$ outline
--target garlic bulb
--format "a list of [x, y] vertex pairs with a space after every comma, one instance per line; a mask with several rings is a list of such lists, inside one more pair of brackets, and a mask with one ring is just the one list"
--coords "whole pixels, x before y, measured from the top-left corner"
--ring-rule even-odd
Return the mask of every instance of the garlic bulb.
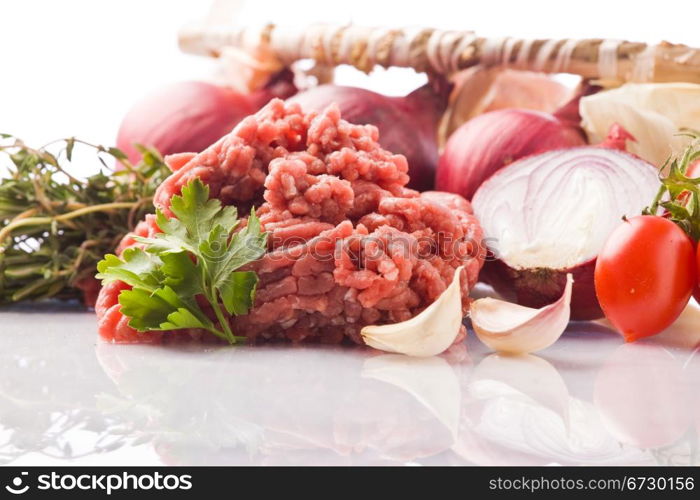
[[362, 338], [367, 345], [383, 351], [421, 357], [440, 354], [451, 346], [459, 334], [463, 318], [461, 300], [460, 276], [463, 266], [459, 266], [455, 271], [452, 282], [434, 302], [419, 314], [408, 320], [398, 323], [383, 325], [372, 325], [364, 327], [361, 331]]
[[677, 135], [681, 129], [700, 130], [700, 85], [688, 83], [629, 83], [617, 88], [582, 98], [580, 102], [580, 113], [582, 117], [582, 126], [588, 135], [590, 143], [597, 143], [603, 140], [612, 124], [619, 123], [636, 138], [636, 142], [628, 142], [628, 151], [660, 167], [670, 155], [678, 153], [687, 146], [689, 138]]
[[562, 297], [555, 302], [540, 309], [534, 309], [492, 298], [480, 299], [472, 303], [470, 312], [472, 325], [479, 339], [485, 344], [496, 351], [515, 354], [522, 354], [537, 351], [550, 346], [558, 339], [567, 327], [570, 317], [570, 308], [573, 279], [572, 275], [568, 273], [566, 286]]

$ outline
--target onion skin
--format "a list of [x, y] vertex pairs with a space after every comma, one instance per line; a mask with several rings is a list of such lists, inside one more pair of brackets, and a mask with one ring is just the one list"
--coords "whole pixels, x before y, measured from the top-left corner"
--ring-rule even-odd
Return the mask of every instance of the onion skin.
[[159, 89], [141, 99], [126, 114], [121, 124], [117, 138], [117, 147], [126, 153], [130, 161], [134, 163], [140, 161], [141, 155], [133, 145], [138, 144], [157, 149], [163, 155], [191, 152], [198, 153], [228, 133], [244, 118], [252, 114], [274, 97], [286, 98], [297, 90], [291, 82], [291, 74], [285, 71], [275, 76], [265, 88], [251, 94], [244, 94], [229, 88], [202, 81], [190, 81], [174, 83]]
[[371, 124], [379, 129], [379, 143], [386, 149], [395, 153], [404, 155], [408, 160], [410, 181], [408, 187], [422, 191], [433, 189], [435, 182], [435, 172], [438, 162], [437, 130], [439, 122], [447, 105], [449, 90], [442, 82], [434, 82], [421, 87], [404, 97], [389, 97], [366, 89], [326, 84], [315, 87], [295, 95], [288, 101], [299, 103], [306, 112], [313, 111], [320, 112], [333, 102], [338, 105], [343, 119], [355, 124]]
[[449, 138], [439, 162], [436, 178], [436, 189], [459, 194], [470, 200], [483, 182], [501, 168], [521, 158], [546, 151], [585, 145], [585, 140], [580, 129], [550, 114], [537, 111], [517, 109], [506, 109], [489, 112], [475, 117], [458, 128]]
[[567, 274], [571, 274], [574, 279], [571, 303], [571, 320], [586, 321], [602, 318], [604, 314], [597, 300], [593, 278], [596, 260], [591, 260], [581, 265], [568, 269], [559, 270], [542, 268], [538, 269], [515, 269], [510, 267], [501, 260], [488, 261], [480, 277], [492, 286], [500, 295], [521, 305], [532, 308], [541, 308], [559, 299], [564, 292]]

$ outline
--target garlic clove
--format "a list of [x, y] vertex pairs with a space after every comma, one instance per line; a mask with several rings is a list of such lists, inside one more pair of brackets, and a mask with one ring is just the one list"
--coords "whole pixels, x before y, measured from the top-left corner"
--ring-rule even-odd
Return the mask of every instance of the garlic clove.
[[470, 314], [473, 328], [481, 341], [489, 347], [497, 351], [515, 354], [521, 354], [533, 352], [544, 349], [554, 343], [566, 329], [570, 318], [570, 310], [573, 276], [568, 274], [565, 289], [562, 297], [552, 304], [539, 309], [530, 308], [491, 298], [478, 299], [471, 304]]
[[368, 346], [387, 352], [403, 354], [420, 357], [433, 356], [441, 353], [451, 346], [459, 334], [463, 318], [461, 299], [460, 277], [463, 266], [459, 266], [455, 271], [452, 282], [436, 300], [419, 314], [412, 318], [403, 322], [385, 325], [372, 325], [364, 327], [361, 331], [362, 338]]
[[461, 403], [461, 391], [459, 382], [455, 373], [449, 363], [440, 357], [434, 357], [412, 358], [395, 354], [383, 354], [366, 360], [361, 371], [361, 377], [381, 381], [397, 387], [407, 392], [432, 413], [450, 432], [453, 438], [457, 437], [459, 426]]

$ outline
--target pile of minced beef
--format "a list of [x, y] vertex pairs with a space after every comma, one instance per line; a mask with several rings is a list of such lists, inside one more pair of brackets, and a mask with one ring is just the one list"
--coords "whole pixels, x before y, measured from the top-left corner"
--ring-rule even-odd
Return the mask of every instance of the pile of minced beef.
[[[361, 344], [360, 330], [365, 325], [401, 322], [416, 315], [437, 298], [451, 281], [457, 266], [465, 265], [461, 278], [464, 313], [468, 309], [469, 291], [474, 285], [483, 262], [481, 247], [482, 231], [468, 202], [458, 195], [436, 192], [419, 193], [405, 187], [409, 179], [406, 159], [379, 147], [376, 127], [351, 124], [341, 119], [338, 109], [331, 106], [322, 113], [303, 113], [299, 106], [276, 99], [254, 115], [245, 119], [229, 134], [199, 154], [179, 154], [166, 159], [174, 173], [159, 187], [153, 203], [171, 217], [170, 200], [191, 178], [198, 177], [210, 187], [210, 196], [238, 207], [240, 215], [255, 206], [269, 241], [268, 253], [248, 267], [260, 277], [254, 308], [247, 315], [230, 318], [234, 333], [255, 340], [281, 339], [335, 343], [348, 339]], [[121, 314], [117, 295], [128, 286], [117, 281], [102, 288], [96, 305], [101, 337], [116, 342], [151, 342], [169, 338], [209, 335], [198, 331], [138, 333], [128, 326], [128, 318]], [[151, 215], [134, 230], [139, 235], [150, 235], [159, 231]], [[117, 252], [136, 243], [130, 235], [126, 237]]]

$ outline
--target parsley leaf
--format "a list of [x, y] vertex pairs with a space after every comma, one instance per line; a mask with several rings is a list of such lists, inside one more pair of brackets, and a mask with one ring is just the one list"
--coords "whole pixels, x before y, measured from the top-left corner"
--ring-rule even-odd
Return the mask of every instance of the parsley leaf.
[[162, 278], [158, 269], [160, 261], [152, 255], [145, 252], [139, 248], [128, 248], [123, 254], [122, 259], [112, 254], [106, 255], [103, 260], [99, 262], [97, 266], [98, 272], [96, 279], [102, 279], [104, 283], [111, 281], [119, 280], [133, 287], [138, 287], [150, 291], [157, 289]]
[[[152, 238], [136, 237], [145, 248], [128, 248], [121, 258], [114, 255], [107, 255], [98, 265], [98, 278], [106, 282], [120, 280], [130, 285], [133, 289], [121, 291], [119, 298], [122, 313], [130, 318], [129, 325], [140, 331], [198, 328], [205, 329], [233, 344], [236, 340], [224, 311], [230, 315], [246, 314], [253, 305], [258, 279], [254, 272], [237, 270], [264, 255], [268, 236], [261, 229], [260, 222], [252, 210], [246, 228], [234, 233], [239, 224], [235, 207], [222, 207], [220, 200], [209, 199], [209, 188], [197, 178], [182, 188], [182, 194], [171, 199], [171, 209], [175, 217], [170, 219], [161, 211], [157, 211], [157, 224], [163, 232]], [[197, 297], [203, 297], [211, 306], [214, 318], [207, 315], [200, 307]]]
[[230, 275], [230, 279], [221, 286], [221, 296], [224, 306], [229, 314], [236, 315], [247, 314], [253, 303], [258, 280], [257, 276], [254, 272], [249, 271], [245, 272], [235, 272]]

